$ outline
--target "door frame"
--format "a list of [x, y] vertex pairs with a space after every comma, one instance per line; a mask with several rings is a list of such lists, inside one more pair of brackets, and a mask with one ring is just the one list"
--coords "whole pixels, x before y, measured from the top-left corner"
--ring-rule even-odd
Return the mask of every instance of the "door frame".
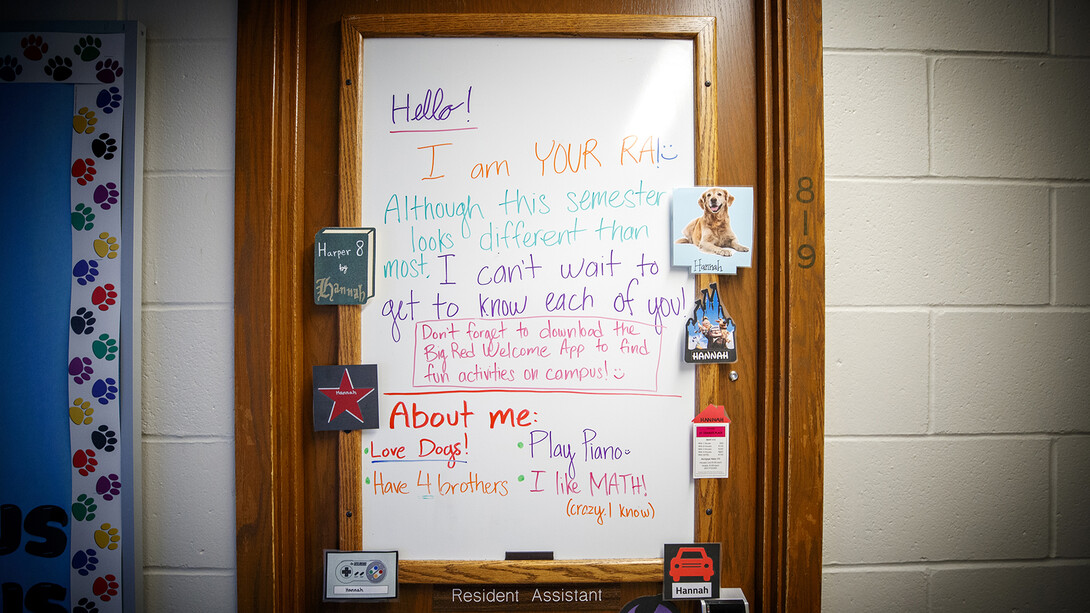
[[[313, 363], [307, 355], [312, 334], [338, 339], [337, 320], [308, 317], [309, 271], [301, 266], [310, 245], [305, 222], [304, 140], [308, 3], [304, 0], [239, 0], [236, 147], [235, 322], [236, 524], [238, 606], [247, 610], [288, 611], [312, 609], [320, 597], [320, 568], [315, 568], [316, 552], [337, 546], [337, 540], [314, 536], [315, 521], [328, 521], [329, 509], [315, 509], [312, 493], [337, 487], [337, 442], [316, 444], [298, 407], [309, 407], [309, 385], [298, 376]], [[820, 0], [755, 0], [752, 9], [756, 53], [757, 201], [763, 266], [758, 269], [757, 403], [761, 409], [757, 445], [757, 524], [754, 611], [816, 611], [820, 610], [824, 411], [824, 211]]]

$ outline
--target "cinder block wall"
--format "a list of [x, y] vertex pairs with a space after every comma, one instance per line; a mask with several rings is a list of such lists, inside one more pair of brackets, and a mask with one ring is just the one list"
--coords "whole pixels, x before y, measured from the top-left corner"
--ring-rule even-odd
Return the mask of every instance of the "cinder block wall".
[[[1090, 3], [1074, 0], [824, 0], [827, 240], [827, 407], [824, 610], [829, 611], [1085, 611], [1090, 600], [1090, 352], [1090, 240], [1090, 129]], [[231, 0], [54, 0], [6, 3], [4, 19], [140, 19], [148, 29], [145, 166], [144, 353], [145, 609], [152, 612], [235, 609], [232, 316], [235, 45], [235, 3]]]
[[236, 609], [234, 510], [233, 342], [234, 124], [235, 108], [236, 4], [235, 0], [51, 0], [47, 2], [4, 2], [4, 20], [139, 20], [147, 28], [144, 165], [143, 348], [143, 478], [144, 610], [153, 612], [232, 611]]
[[826, 441], [823, 610], [831, 612], [1087, 611], [1090, 604], [1090, 245], [1090, 28], [1090, 4], [1080, 0], [823, 0], [827, 243]]
[[140, 20], [148, 29], [145, 149], [143, 428], [145, 611], [233, 611], [236, 607], [235, 573], [233, 272], [234, 268], [234, 149], [237, 13], [235, 0], [121, 0], [125, 18]]

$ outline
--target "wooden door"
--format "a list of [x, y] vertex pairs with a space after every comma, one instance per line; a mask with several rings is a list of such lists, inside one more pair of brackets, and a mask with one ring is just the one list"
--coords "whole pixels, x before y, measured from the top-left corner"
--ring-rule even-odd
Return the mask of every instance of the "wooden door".
[[[723, 586], [742, 588], [755, 611], [817, 611], [820, 605], [824, 323], [820, 1], [682, 2], [558, 1], [543, 9], [532, 1], [464, 1], [456, 6], [464, 15], [536, 12], [598, 14], [699, 15], [715, 17], [715, 183], [756, 187], [756, 231], [760, 239], [754, 267], [736, 275], [698, 279], [718, 282], [730, 312], [754, 341], [740, 347], [738, 363], [727, 366], [700, 366], [697, 404], [724, 403], [731, 418], [731, 477], [698, 486], [695, 541], [719, 541], [723, 546]], [[350, 436], [311, 430], [310, 366], [349, 362], [350, 355], [338, 352], [342, 328], [353, 324], [347, 308], [314, 307], [311, 286], [311, 239], [320, 227], [339, 225], [341, 19], [347, 15], [451, 12], [442, 2], [284, 1], [267, 3], [244, 0], [239, 5], [238, 108], [236, 166], [236, 472], [239, 609], [300, 611], [321, 607], [323, 549], [350, 549], [357, 537], [350, 514], [359, 502], [339, 499], [339, 462], [352, 460]], [[397, 602], [367, 605], [369, 610], [430, 611], [443, 604], [441, 584], [403, 584]], [[642, 568], [637, 582], [609, 580], [620, 603], [662, 590]]]

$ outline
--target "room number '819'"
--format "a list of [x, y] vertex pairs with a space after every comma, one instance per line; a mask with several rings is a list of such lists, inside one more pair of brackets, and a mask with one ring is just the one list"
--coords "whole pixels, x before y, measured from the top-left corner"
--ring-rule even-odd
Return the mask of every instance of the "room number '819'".
[[[812, 177], [805, 176], [798, 179], [797, 184], [797, 190], [795, 196], [797, 201], [804, 204], [812, 202], [815, 196]], [[812, 244], [805, 242], [798, 247], [796, 253], [799, 259], [798, 265], [800, 268], [807, 269], [813, 267], [816, 259], [816, 253]], [[803, 233], [804, 237], [808, 236], [808, 212], [803, 210]]]

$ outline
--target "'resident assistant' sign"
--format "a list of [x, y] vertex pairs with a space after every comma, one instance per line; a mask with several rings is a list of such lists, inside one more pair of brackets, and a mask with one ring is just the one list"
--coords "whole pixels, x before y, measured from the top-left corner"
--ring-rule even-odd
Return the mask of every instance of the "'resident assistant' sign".
[[468, 611], [475, 612], [494, 610], [510, 611], [514, 606], [520, 611], [618, 610], [622, 605], [619, 586], [615, 584], [579, 585], [542, 584], [538, 585], [437, 585], [433, 591], [432, 610], [438, 612]]

